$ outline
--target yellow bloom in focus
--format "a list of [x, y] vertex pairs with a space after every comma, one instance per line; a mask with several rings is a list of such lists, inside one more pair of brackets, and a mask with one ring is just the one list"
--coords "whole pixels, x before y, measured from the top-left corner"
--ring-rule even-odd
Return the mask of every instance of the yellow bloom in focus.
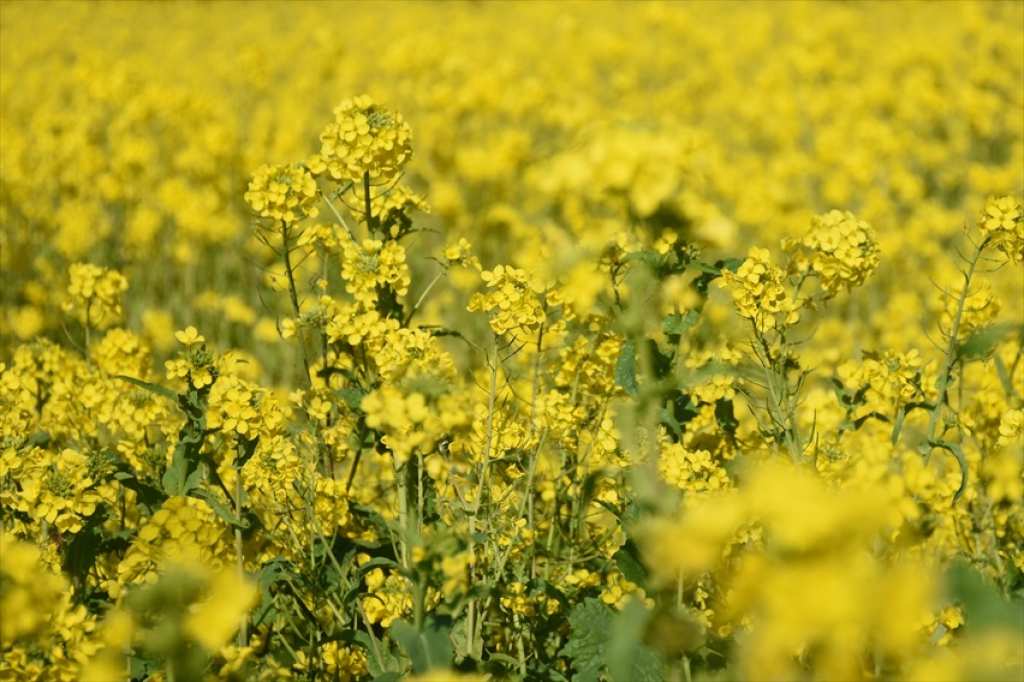
[[1024, 262], [1024, 208], [1019, 200], [1011, 196], [1004, 196], [988, 200], [979, 221], [979, 227], [983, 234], [992, 239], [996, 246], [1012, 261], [1016, 263]]
[[327, 126], [320, 135], [321, 147], [319, 157], [310, 162], [315, 172], [326, 171], [334, 180], [361, 183], [366, 173], [373, 184], [382, 184], [396, 177], [411, 157], [411, 132], [401, 115], [377, 105], [367, 94], [353, 98], [344, 100], [334, 109], [334, 121]]
[[318, 190], [315, 179], [306, 168], [299, 164], [277, 165], [262, 165], [253, 175], [244, 199], [259, 216], [289, 225], [308, 217], [315, 217], [319, 214], [316, 204]]
[[178, 342], [186, 346], [189, 346], [205, 342], [205, 337], [199, 334], [197, 329], [193, 326], [188, 326], [186, 329], [177, 331], [175, 333], [175, 337]]

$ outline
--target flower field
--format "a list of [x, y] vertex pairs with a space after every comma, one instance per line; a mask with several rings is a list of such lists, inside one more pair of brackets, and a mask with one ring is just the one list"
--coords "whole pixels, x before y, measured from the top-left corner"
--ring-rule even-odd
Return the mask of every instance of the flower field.
[[1024, 672], [1024, 3], [577, 3], [395, 2], [37, 3], [0, 1], [0, 680], [167, 681], [221, 680], [651, 682], [803, 681], [1016, 682]]

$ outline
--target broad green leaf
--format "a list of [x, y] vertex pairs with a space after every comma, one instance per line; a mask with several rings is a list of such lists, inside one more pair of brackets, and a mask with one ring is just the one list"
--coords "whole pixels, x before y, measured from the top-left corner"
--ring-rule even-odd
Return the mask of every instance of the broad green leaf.
[[664, 676], [662, 663], [657, 655], [643, 644], [644, 631], [651, 614], [639, 599], [633, 598], [627, 604], [614, 618], [611, 624], [608, 643], [604, 655], [609, 679], [613, 682], [661, 682]]
[[365, 395], [365, 391], [355, 387], [348, 387], [346, 388], [340, 389], [335, 392], [345, 403], [350, 408], [354, 410], [359, 409], [362, 400]]
[[440, 625], [436, 620], [431, 618], [425, 622], [422, 631], [418, 631], [414, 626], [403, 620], [395, 621], [389, 629], [389, 634], [397, 641], [412, 663], [413, 673], [422, 673], [434, 668], [447, 668], [451, 665], [453, 653], [449, 637], [449, 629]]
[[560, 655], [567, 657], [572, 661], [574, 671], [573, 680], [597, 680], [602, 667], [604, 650], [607, 642], [613, 614], [610, 608], [595, 598], [589, 598], [575, 607], [570, 614], [570, 638], [560, 651]]

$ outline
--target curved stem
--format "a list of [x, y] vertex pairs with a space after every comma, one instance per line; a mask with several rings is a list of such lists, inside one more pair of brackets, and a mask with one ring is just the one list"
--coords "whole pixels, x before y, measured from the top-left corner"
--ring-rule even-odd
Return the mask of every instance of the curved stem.
[[982, 252], [989, 242], [988, 238], [978, 244], [968, 263], [968, 268], [964, 275], [964, 283], [958, 299], [942, 368], [937, 385], [938, 395], [930, 416], [926, 441], [924, 445], [926, 457], [932, 448], [931, 443], [934, 439], [939, 417], [943, 407], [946, 403], [950, 377], [954, 367], [959, 360], [958, 347], [959, 330], [972, 279]]

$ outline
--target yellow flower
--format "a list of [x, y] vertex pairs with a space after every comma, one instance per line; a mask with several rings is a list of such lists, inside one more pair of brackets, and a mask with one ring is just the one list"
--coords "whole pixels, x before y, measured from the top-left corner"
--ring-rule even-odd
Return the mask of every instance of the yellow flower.
[[224, 569], [213, 576], [209, 581], [207, 588], [207, 596], [189, 609], [189, 613], [185, 620], [185, 627], [190, 636], [209, 651], [218, 651], [240, 627], [242, 619], [257, 600], [257, 590], [249, 581], [231, 569]]
[[175, 337], [178, 342], [186, 346], [189, 346], [205, 342], [205, 337], [199, 334], [197, 329], [193, 326], [188, 326], [186, 329], [177, 331], [175, 333]]

